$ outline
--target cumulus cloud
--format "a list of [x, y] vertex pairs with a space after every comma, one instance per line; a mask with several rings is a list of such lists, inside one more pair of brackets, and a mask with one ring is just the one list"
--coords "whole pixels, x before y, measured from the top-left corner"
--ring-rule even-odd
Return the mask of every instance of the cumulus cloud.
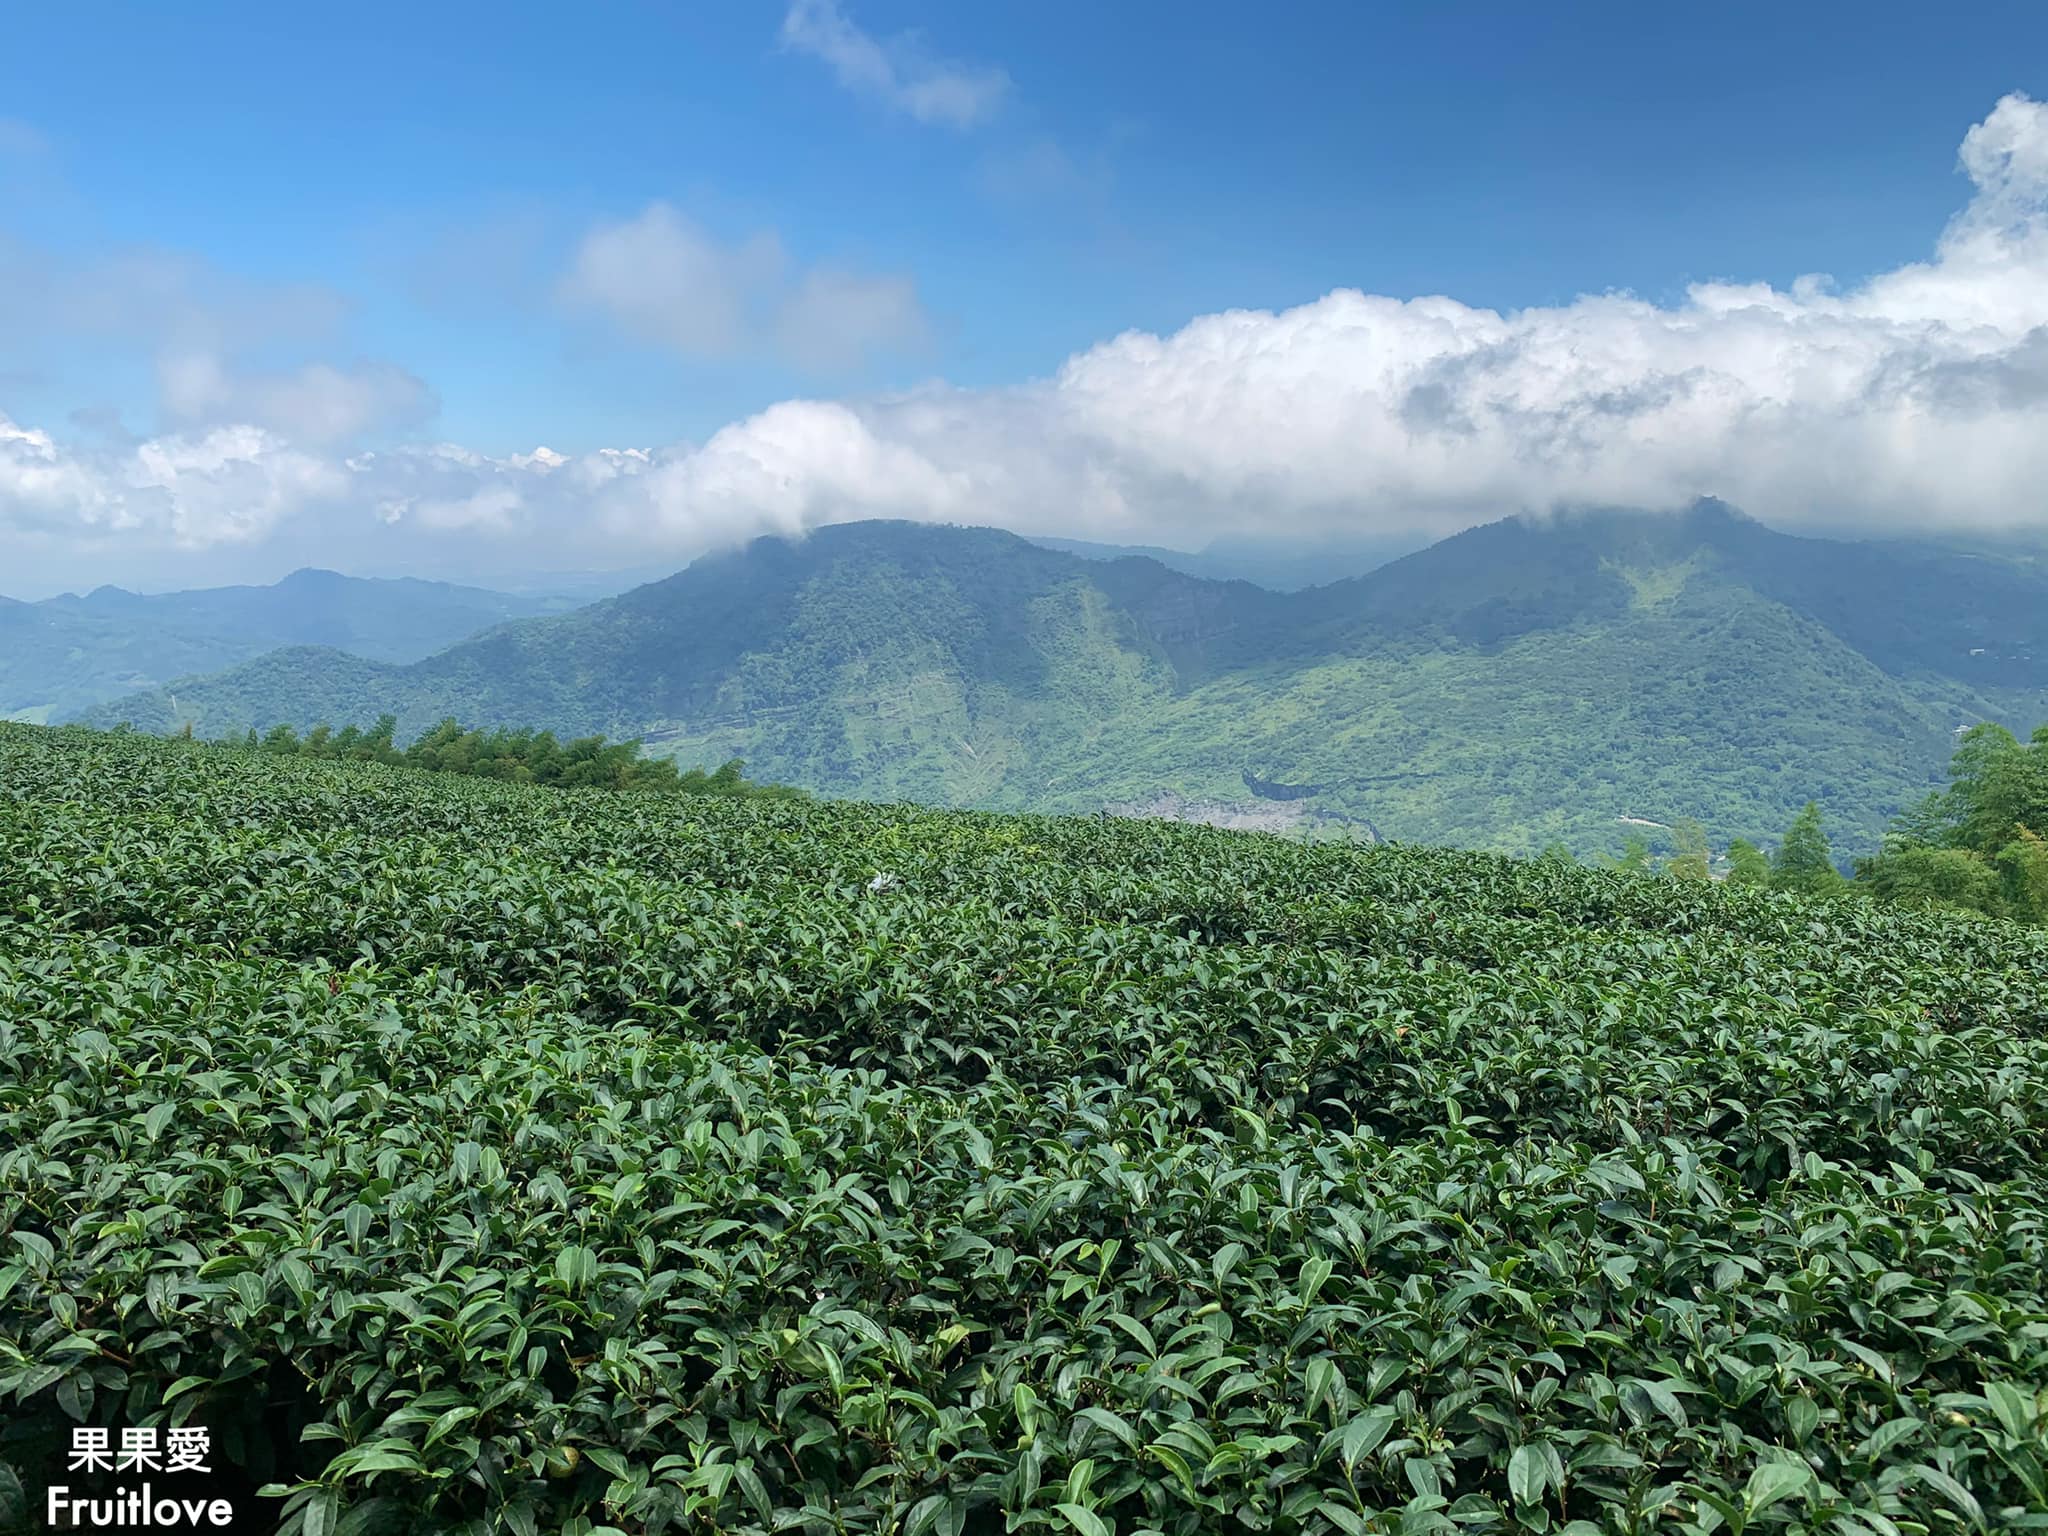
[[42, 534], [131, 535], [157, 547], [188, 550], [259, 540], [284, 520], [320, 504], [338, 502], [351, 487], [344, 467], [296, 448], [258, 427], [245, 425], [157, 437], [125, 447], [86, 454], [60, 447], [46, 432], [24, 428], [0, 414], [0, 529]]
[[929, 331], [913, 281], [903, 276], [869, 275], [823, 266], [794, 277], [779, 239], [767, 232], [733, 243], [720, 242], [669, 204], [656, 201], [631, 219], [597, 225], [580, 242], [559, 288], [565, 303], [599, 313], [624, 337], [689, 356], [719, 358], [767, 348], [815, 373], [851, 369], [875, 353], [915, 348]]
[[918, 447], [880, 434], [850, 408], [829, 402], [793, 401], [779, 404], [742, 423], [720, 430], [702, 448], [655, 459], [626, 496], [616, 496], [606, 510], [612, 527], [625, 533], [651, 528], [683, 543], [716, 544], [759, 532], [796, 533], [819, 523], [863, 517], [899, 516], [909, 509], [926, 518], [959, 517], [968, 511], [976, 480], [970, 468], [941, 466]]
[[295, 449], [259, 427], [240, 425], [215, 429], [196, 435], [159, 437], [138, 446], [124, 472], [123, 514], [164, 526], [174, 544], [185, 547], [249, 541], [267, 534], [279, 521], [311, 503], [334, 500], [345, 493], [348, 482], [332, 463]]
[[[136, 524], [185, 543], [246, 538], [300, 510], [527, 547], [681, 558], [742, 537], [867, 516], [900, 516], [1185, 545], [1231, 531], [1445, 533], [1496, 516], [1573, 504], [1671, 506], [1710, 492], [1780, 524], [1942, 528], [2044, 527], [2048, 519], [2048, 105], [2008, 96], [1962, 142], [1968, 202], [1932, 243], [1929, 258], [1845, 287], [1817, 275], [1789, 285], [1704, 283], [1664, 306], [1627, 294], [1588, 295], [1570, 304], [1500, 313], [1439, 296], [1399, 299], [1341, 290], [1290, 310], [1209, 314], [1168, 335], [1128, 332], [1072, 357], [1051, 377], [1004, 390], [927, 387], [879, 400], [787, 400], [691, 445], [492, 457], [445, 445], [327, 459], [278, 431], [194, 435], [81, 457], [29, 427], [0, 423], [0, 528]], [[891, 310], [888, 293], [836, 291], [817, 278], [825, 308]], [[251, 516], [229, 516], [222, 492], [246, 481]]]
[[47, 432], [21, 427], [0, 414], [0, 515], [0, 526], [20, 530], [63, 531], [105, 523], [111, 518], [106, 489], [96, 473], [59, 449]]
[[691, 493], [727, 520], [732, 499], [751, 499], [764, 526], [850, 515], [881, 504], [904, 516], [977, 519], [1173, 541], [1258, 525], [1321, 532], [1355, 525], [1443, 532], [1484, 518], [1563, 504], [1671, 505], [1711, 491], [1779, 521], [1991, 526], [2041, 522], [2048, 427], [2048, 106], [2011, 95], [1969, 134], [1960, 157], [1974, 195], [1937, 242], [1933, 257], [1843, 291], [1818, 276], [1790, 286], [1702, 284], [1668, 307], [1619, 293], [1505, 314], [1438, 296], [1401, 300], [1342, 290], [1289, 311], [1208, 315], [1167, 336], [1130, 332], [1071, 358], [1051, 380], [1004, 391], [931, 390], [850, 407], [798, 402], [726, 430], [691, 472]]
[[781, 29], [783, 46], [823, 60], [844, 88], [880, 102], [919, 121], [969, 129], [996, 113], [1011, 84], [1002, 70], [953, 62], [930, 55], [914, 33], [879, 41], [856, 25], [836, 0], [792, 0]]

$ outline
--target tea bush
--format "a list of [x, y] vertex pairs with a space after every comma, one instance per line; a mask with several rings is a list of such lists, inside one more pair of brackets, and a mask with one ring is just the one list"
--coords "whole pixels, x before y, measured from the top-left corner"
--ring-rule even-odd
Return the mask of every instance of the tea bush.
[[995, 817], [884, 806], [567, 791], [151, 740], [0, 725], [0, 1465], [0, 1484], [47, 1467], [71, 1425], [206, 1424], [291, 1530], [982, 1532], [1834, 1532], [1849, 1536], [2048, 1528], [2048, 934], [1984, 920], [1437, 850], [1313, 846], [1173, 824]]

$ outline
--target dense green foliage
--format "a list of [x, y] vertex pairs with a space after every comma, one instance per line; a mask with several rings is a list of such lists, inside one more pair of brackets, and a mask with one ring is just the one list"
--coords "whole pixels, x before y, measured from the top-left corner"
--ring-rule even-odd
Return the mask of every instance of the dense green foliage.
[[1736, 885], [1763, 886], [1770, 884], [1772, 872], [1770, 859], [1753, 843], [1739, 837], [1730, 843], [1727, 854], [1728, 866], [1726, 877], [1729, 882]]
[[2037, 728], [2025, 744], [2001, 726], [1985, 724], [1966, 733], [1952, 760], [1949, 786], [1899, 818], [1881, 854], [1859, 862], [1858, 877], [1880, 896], [1895, 901], [1958, 907], [2048, 926], [2048, 724]]
[[1822, 825], [1822, 817], [1818, 803], [1808, 802], [1788, 828], [1771, 859], [1771, 884], [1776, 888], [1814, 894], [1826, 892], [1839, 886], [1841, 876], [1834, 863], [1829, 842]]
[[111, 587], [30, 603], [0, 601], [0, 717], [54, 721], [138, 689], [165, 687], [177, 679], [236, 666], [282, 646], [316, 644], [339, 647], [363, 657], [390, 663], [413, 662], [500, 622], [551, 612], [566, 605], [553, 600], [413, 579], [363, 579], [304, 569], [273, 585], [226, 587], [145, 596]]
[[689, 764], [741, 757], [766, 777], [833, 794], [1001, 809], [1088, 812], [1162, 797], [1269, 812], [1274, 824], [1370, 825], [1387, 838], [1531, 851], [1561, 840], [1583, 855], [1620, 849], [1628, 818], [1670, 826], [1690, 817], [1724, 838], [1775, 839], [1807, 800], [1817, 800], [1848, 847], [1875, 847], [1888, 816], [1937, 784], [1958, 723], [2048, 716], [2048, 570], [2017, 559], [1786, 537], [1709, 504], [1684, 517], [1612, 516], [1479, 528], [1357, 579], [1287, 594], [1188, 576], [1145, 559], [1082, 560], [995, 531], [868, 523], [821, 529], [799, 544], [767, 540], [568, 616], [508, 626], [405, 668], [314, 649], [280, 652], [221, 677], [108, 706], [93, 721], [217, 735], [393, 711], [406, 738], [446, 717], [645, 739]]
[[866, 805], [602, 794], [0, 725], [0, 1456], [25, 1480], [52, 1466], [71, 1423], [197, 1422], [280, 1494], [292, 1529], [571, 1530], [1498, 1532], [1801, 1531], [1857, 1536], [2039, 1529], [2048, 1510], [2048, 935], [1975, 918], [1467, 853], [1313, 845], [1162, 823], [1003, 817]]
[[338, 731], [323, 723], [301, 738], [290, 725], [276, 725], [259, 740], [252, 728], [244, 744], [274, 754], [329, 760], [372, 761], [524, 784], [763, 798], [804, 798], [803, 790], [746, 780], [742, 761], [733, 758], [711, 772], [696, 768], [680, 773], [672, 759], [644, 757], [638, 740], [612, 743], [597, 735], [559, 743], [550, 731], [468, 728], [449, 718], [401, 749], [395, 745], [396, 717], [386, 714], [367, 730], [350, 724]]

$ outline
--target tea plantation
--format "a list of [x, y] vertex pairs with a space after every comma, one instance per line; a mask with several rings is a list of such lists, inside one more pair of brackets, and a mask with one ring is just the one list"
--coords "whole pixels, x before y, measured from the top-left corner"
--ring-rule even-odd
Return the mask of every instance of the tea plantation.
[[1313, 846], [1179, 825], [933, 813], [912, 808], [565, 791], [148, 739], [0, 726], [0, 1455], [0, 1504], [60, 1465], [73, 1425], [203, 1425], [291, 1531], [1320, 1532], [1968, 1532], [2048, 1529], [2048, 934], [1977, 920], [1444, 851]]

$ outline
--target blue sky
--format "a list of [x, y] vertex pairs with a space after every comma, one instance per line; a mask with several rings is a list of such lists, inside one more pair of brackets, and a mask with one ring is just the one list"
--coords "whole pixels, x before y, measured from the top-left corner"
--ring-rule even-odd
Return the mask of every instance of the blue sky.
[[[18, 560], [54, 574], [148, 561], [250, 572], [322, 547], [403, 564], [394, 525], [424, 530], [410, 553], [445, 565], [489, 537], [541, 559], [547, 539], [503, 527], [548, 499], [475, 482], [429, 492], [339, 469], [347, 460], [450, 443], [492, 461], [544, 445], [577, 461], [608, 447], [681, 457], [787, 400], [845, 402], [860, 439], [809, 444], [780, 478], [817, 474], [815, 456], [917, 454], [923, 463], [778, 507], [688, 465], [654, 514], [614, 510], [604, 528], [621, 556], [888, 508], [890, 486], [912, 516], [999, 502], [1024, 469], [939, 461], [915, 442], [922, 398], [977, 440], [1050, 431], [1033, 390], [1130, 330], [1170, 340], [1204, 317], [1242, 309], [1284, 316], [1342, 289], [1401, 301], [1442, 293], [1473, 312], [1567, 312], [1577, 296], [1624, 292], [1673, 313], [1699, 283], [1771, 284], [1825, 272], [1845, 291], [1933, 256], [1944, 228], [1974, 197], [1957, 146], [2005, 100], [2048, 96], [2048, 7], [1987, 4], [1947, 21], [1919, 6], [1348, 5], [797, 3], [658, 6], [45, 6], [15, 13], [0, 70], [0, 326], [0, 413], [116, 496], [155, 537], [124, 538], [123, 514], [17, 517]], [[1074, 473], [1116, 491], [1060, 531], [1196, 542], [1262, 519], [1355, 517], [1445, 520], [1436, 500], [1498, 511], [1500, 494], [1400, 482], [1345, 498], [1342, 478], [1291, 489], [1256, 464], [1184, 476], [1151, 431], [1157, 404], [1189, 386], [1164, 363], [1112, 357], [1120, 395], [1089, 441], [1127, 434], [1123, 455]], [[181, 475], [209, 477], [183, 515], [121, 456], [161, 436]], [[270, 462], [192, 443], [239, 426], [266, 434]], [[2032, 176], [2032, 116], [2002, 122], [2014, 175]], [[2006, 224], [2023, 266], [2039, 198], [2028, 182]], [[1664, 465], [1617, 488], [1650, 490], [1718, 467]], [[1377, 359], [1317, 398], [1382, 389]], [[1269, 361], [1302, 326], [1247, 343]], [[1204, 507], [1181, 528], [1161, 508], [1174, 499]], [[1528, 500], [1556, 499], [1555, 476], [1534, 473]], [[1255, 456], [1259, 418], [1235, 424]]]

